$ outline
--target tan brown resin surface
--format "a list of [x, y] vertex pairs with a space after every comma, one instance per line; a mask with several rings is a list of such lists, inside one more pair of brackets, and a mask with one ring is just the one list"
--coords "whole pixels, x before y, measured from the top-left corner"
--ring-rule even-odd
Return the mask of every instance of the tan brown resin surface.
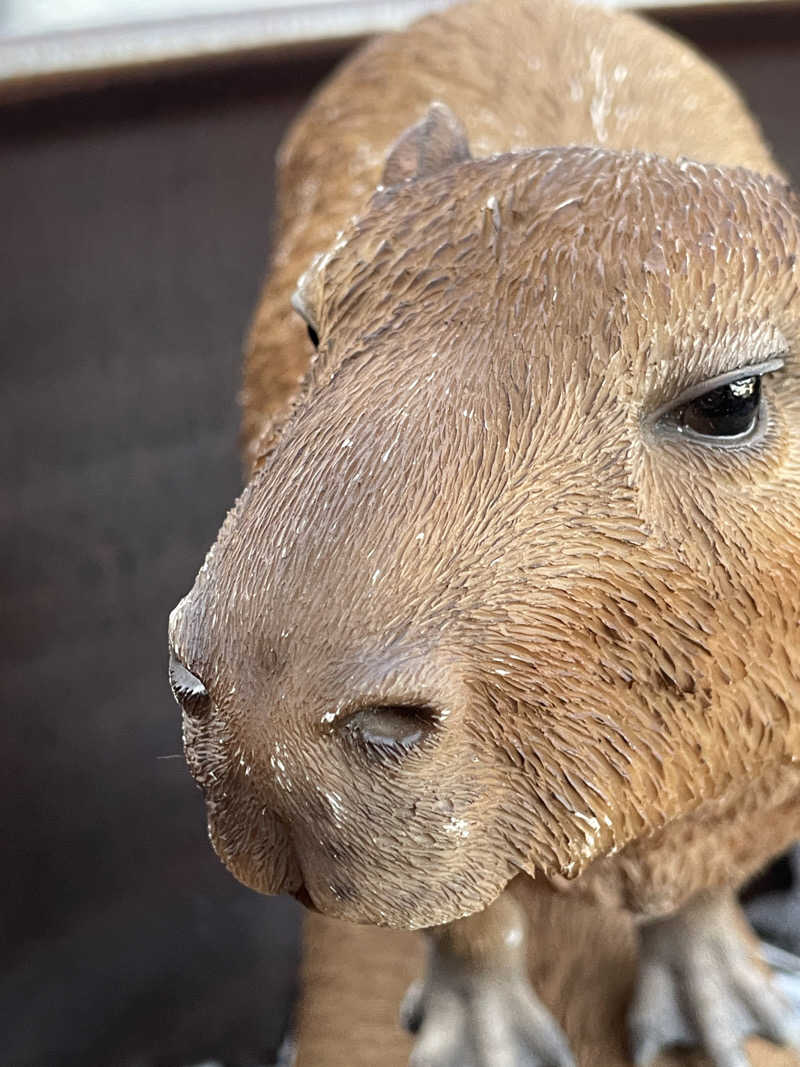
[[[485, 909], [520, 871], [570, 885], [575, 908], [623, 908], [643, 920], [669, 915], [704, 890], [734, 888], [799, 835], [800, 619], [800, 210], [735, 90], [689, 48], [633, 17], [554, 2], [467, 4], [368, 46], [321, 89], [289, 135], [280, 161], [278, 234], [271, 272], [250, 336], [243, 389], [245, 454], [252, 477], [170, 626], [174, 653], [206, 695], [184, 699], [186, 758], [206, 794], [213, 845], [237, 878], [263, 892], [289, 891], [329, 915], [383, 926], [430, 927]], [[740, 447], [712, 447], [668, 429], [659, 417], [693, 386], [767, 363], [760, 431]], [[289, 300], [320, 338], [316, 357]], [[530, 946], [542, 967], [553, 965], [536, 930]]]
[[[297, 1067], [406, 1067], [413, 1042], [398, 1026], [398, 1006], [409, 983], [418, 977], [424, 965], [423, 940], [419, 935], [347, 924], [310, 914], [305, 922], [301, 997], [297, 1015]], [[566, 1031], [579, 1067], [629, 1067], [624, 1021], [635, 977], [635, 935], [629, 915], [616, 910], [600, 910], [554, 894], [532, 894], [516, 884], [514, 889], [524, 901], [534, 932], [529, 949], [529, 969], [533, 984]], [[746, 1044], [753, 1067], [797, 1067], [799, 1056], [755, 1037]], [[662, 1053], [653, 1067], [707, 1067], [708, 1060], [698, 1053]]]
[[248, 471], [256, 459], [265, 418], [283, 410], [306, 370], [311, 352], [302, 322], [287, 310], [288, 300], [315, 255], [328, 249], [351, 215], [361, 212], [380, 180], [388, 152], [404, 129], [421, 118], [433, 100], [445, 102], [465, 124], [474, 158], [537, 146], [602, 144], [609, 147], [654, 152], [671, 159], [680, 156], [773, 174], [781, 173], [735, 89], [716, 69], [685, 43], [631, 15], [576, 8], [562, 2], [488, 2], [462, 5], [417, 23], [407, 31], [376, 40], [350, 60], [320, 89], [288, 135], [279, 161], [276, 247], [270, 267], [270, 275], [249, 341], [243, 395], [243, 440]]
[[[669, 163], [678, 154], [777, 171], [734, 90], [689, 49], [636, 19], [552, 3], [461, 7], [370, 46], [322, 89], [289, 138], [282, 160], [279, 240], [247, 361], [244, 398], [247, 441], [277, 406], [274, 377], [282, 365], [293, 384], [311, 356], [304, 325], [288, 304], [304, 268], [303, 299], [322, 340], [298, 406], [261, 440], [269, 459], [231, 513], [194, 587], [173, 616], [173, 641], [182, 660], [206, 682], [214, 703], [211, 718], [186, 717], [187, 756], [208, 797], [214, 846], [239, 878], [264, 891], [304, 889], [325, 912], [379, 924], [432, 925], [484, 906], [519, 869], [572, 877], [610, 854], [622, 898], [639, 911], [658, 913], [676, 906], [697, 888], [743, 879], [796, 835], [798, 649], [800, 512], [797, 203], [781, 179], [696, 163]], [[747, 450], [709, 450], [657, 434], [646, 418], [692, 383], [780, 354], [788, 363], [773, 387], [767, 435]], [[474, 156], [520, 145], [579, 141], [658, 151], [665, 157], [581, 147], [540, 149], [466, 161], [370, 197], [393, 138], [435, 98], [462, 114]], [[361, 704], [431, 705], [438, 743], [389, 762], [334, 739], [336, 722]]]

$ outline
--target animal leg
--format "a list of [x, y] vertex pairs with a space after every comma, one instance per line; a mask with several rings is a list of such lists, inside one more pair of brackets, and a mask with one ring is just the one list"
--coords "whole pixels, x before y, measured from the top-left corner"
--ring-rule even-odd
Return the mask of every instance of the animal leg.
[[640, 930], [640, 956], [637, 986], [628, 1020], [633, 1058], [637, 1067], [647, 1067], [663, 1049], [677, 1045], [701, 1048], [716, 1067], [747, 1067], [749, 1060], [742, 1046], [748, 1035], [759, 1034], [779, 1044], [800, 1047], [800, 1024], [774, 987], [767, 969], [758, 961], [755, 941], [732, 891], [710, 891], [697, 894], [689, 903], [673, 915], [645, 923]]
[[518, 904], [508, 891], [483, 912], [427, 932], [429, 943], [426, 977], [409, 989], [400, 1013], [405, 1026], [418, 1036], [409, 1067], [575, 1067], [563, 1032], [531, 988], [527, 975], [525, 917]]

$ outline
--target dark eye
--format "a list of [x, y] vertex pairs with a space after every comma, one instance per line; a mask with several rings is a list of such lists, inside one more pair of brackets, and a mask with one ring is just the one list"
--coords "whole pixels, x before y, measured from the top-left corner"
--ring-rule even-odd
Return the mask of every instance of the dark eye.
[[653, 423], [659, 430], [681, 435], [696, 442], [721, 447], [738, 447], [750, 444], [760, 438], [767, 424], [767, 405], [762, 393], [762, 380], [765, 375], [781, 370], [785, 364], [785, 355], [779, 352], [769, 360], [740, 368], [689, 388], [668, 404], [656, 411], [652, 417]]
[[171, 651], [169, 665], [169, 680], [176, 700], [184, 712], [195, 718], [205, 717], [211, 709], [211, 698], [202, 681], [188, 670]]
[[438, 717], [431, 707], [420, 705], [396, 705], [392, 706], [366, 706], [347, 716], [339, 729], [370, 748], [388, 753], [403, 754], [432, 735]]
[[678, 429], [705, 437], [716, 438], [740, 438], [750, 434], [754, 430], [759, 418], [761, 395], [761, 378], [756, 374], [721, 385], [699, 396], [685, 404], [676, 412]]
[[307, 323], [307, 332], [312, 344], [317, 349], [319, 345], [319, 338], [317, 333], [313, 326]]

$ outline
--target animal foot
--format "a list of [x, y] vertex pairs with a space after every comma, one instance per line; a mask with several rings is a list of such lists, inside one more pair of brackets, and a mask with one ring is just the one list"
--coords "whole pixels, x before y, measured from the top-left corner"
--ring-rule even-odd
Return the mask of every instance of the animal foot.
[[561, 1029], [538, 999], [525, 979], [517, 975], [476, 974], [449, 968], [409, 987], [401, 1011], [401, 1019], [406, 1028], [418, 1036], [408, 1067], [576, 1067]]
[[633, 1059], [637, 1067], [647, 1067], [662, 1050], [676, 1045], [701, 1048], [716, 1067], [748, 1067], [750, 1061], [742, 1046], [748, 1036], [756, 1033], [779, 1044], [800, 1048], [800, 1023], [773, 985], [770, 976], [756, 960], [754, 939], [749, 938], [743, 915], [732, 893], [718, 892], [699, 895], [675, 915], [646, 924], [641, 931], [638, 982], [628, 1020]]

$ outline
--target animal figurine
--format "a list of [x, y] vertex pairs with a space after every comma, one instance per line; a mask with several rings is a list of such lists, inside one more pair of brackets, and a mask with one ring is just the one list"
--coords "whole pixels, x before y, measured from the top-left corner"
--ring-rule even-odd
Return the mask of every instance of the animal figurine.
[[799, 1028], [751, 952], [733, 890], [800, 834], [800, 366], [800, 206], [733, 88], [685, 45], [634, 17], [548, 0], [481, 0], [432, 16], [357, 53], [317, 94], [288, 136], [280, 159], [278, 235], [269, 279], [250, 336], [244, 379], [244, 447], [249, 480], [170, 625], [171, 683], [182, 708], [187, 762], [205, 794], [213, 847], [237, 878], [262, 893], [287, 892], [322, 914], [359, 923], [429, 930], [426, 972], [405, 1003], [415, 1067], [562, 1066], [574, 1062], [567, 1040], [527, 977], [525, 910], [507, 887], [517, 876], [629, 912], [638, 922], [639, 972], [629, 1012], [631, 1058], [640, 1066], [674, 1043], [701, 1047], [717, 1067], [741, 1067], [748, 1033], [796, 1045]]

